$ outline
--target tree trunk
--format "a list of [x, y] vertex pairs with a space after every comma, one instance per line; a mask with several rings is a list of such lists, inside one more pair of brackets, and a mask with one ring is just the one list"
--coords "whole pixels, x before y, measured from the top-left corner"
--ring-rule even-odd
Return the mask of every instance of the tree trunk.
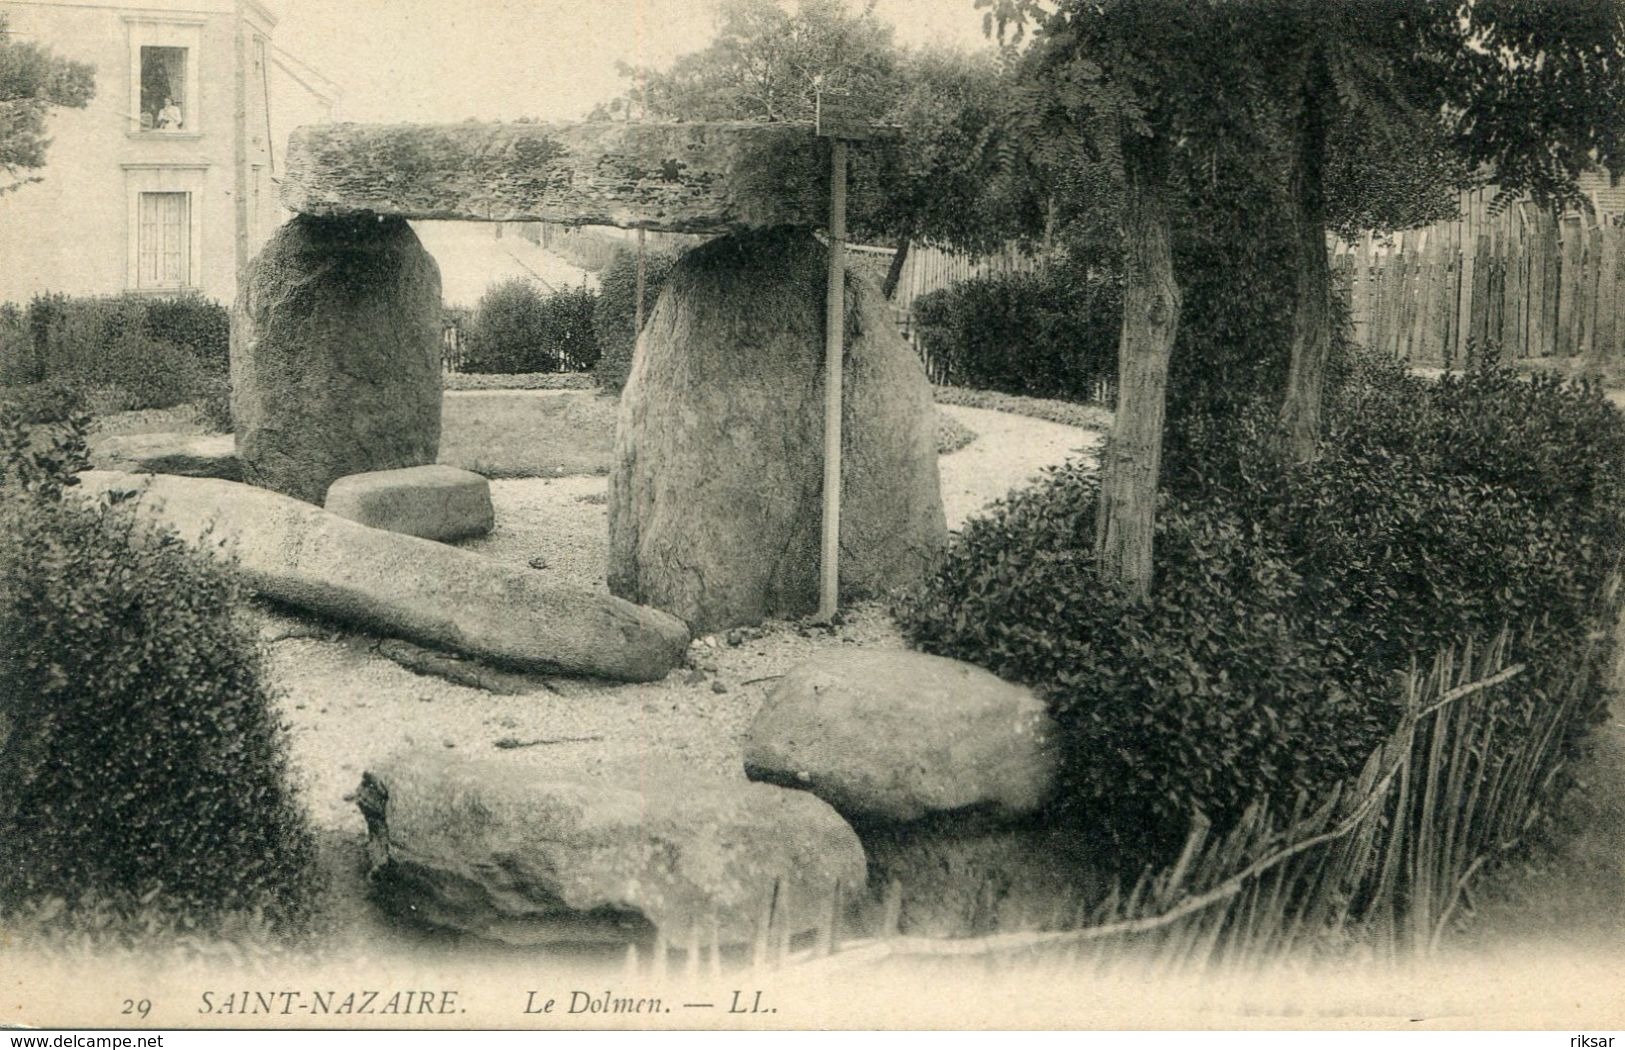
[[1296, 289], [1290, 364], [1281, 416], [1283, 445], [1291, 461], [1305, 463], [1315, 458], [1321, 429], [1321, 413], [1325, 377], [1331, 341], [1331, 276], [1328, 258], [1326, 213], [1323, 180], [1330, 94], [1334, 88], [1323, 56], [1317, 52], [1308, 59], [1298, 124], [1290, 188], [1295, 220]]
[[1170, 216], [1159, 166], [1143, 155], [1156, 147], [1149, 144], [1125, 144], [1126, 189], [1122, 225], [1125, 260], [1125, 280], [1119, 354], [1119, 394], [1114, 423], [1102, 455], [1100, 500], [1097, 513], [1096, 558], [1102, 578], [1139, 601], [1148, 598], [1152, 583], [1155, 512], [1162, 446], [1169, 361], [1183, 301], [1173, 268]]
[[890, 263], [883, 285], [883, 295], [887, 301], [893, 300], [910, 250], [910, 236], [906, 233], [899, 240]]

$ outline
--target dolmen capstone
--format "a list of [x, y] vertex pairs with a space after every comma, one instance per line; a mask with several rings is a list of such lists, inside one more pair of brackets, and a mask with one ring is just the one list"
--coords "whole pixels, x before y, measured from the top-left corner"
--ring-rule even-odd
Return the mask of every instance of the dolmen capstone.
[[[823, 459], [824, 333], [827, 251], [808, 229], [781, 227], [718, 238], [684, 254], [668, 279], [640, 337], [619, 412], [609, 494], [609, 586], [615, 595], [667, 610], [699, 632], [805, 615], [817, 608]], [[947, 535], [939, 488], [932, 395], [920, 360], [900, 337], [878, 288], [849, 270], [846, 287], [840, 588], [845, 600], [876, 594], [920, 577], [933, 563]]]
[[442, 464], [349, 475], [335, 480], [327, 491], [324, 506], [329, 512], [370, 527], [445, 542], [486, 535], [494, 526], [494, 512], [488, 479], [477, 473]]
[[407, 751], [366, 770], [356, 799], [366, 820], [374, 895], [386, 910], [425, 925], [515, 944], [647, 941], [657, 930], [672, 941], [727, 945], [752, 944], [770, 916], [793, 935], [828, 923], [832, 901], [857, 898], [865, 878], [865, 857], [854, 832], [829, 806], [808, 793], [691, 772], [646, 761], [584, 773], [565, 773], [507, 758], [470, 759], [437, 751]]
[[242, 481], [242, 467], [236, 455], [233, 435], [227, 434], [201, 434], [159, 433], [155, 434], [121, 435], [98, 438], [92, 441], [90, 452], [92, 465], [98, 469], [211, 478], [234, 481]]
[[70, 492], [93, 498], [108, 493], [129, 494], [142, 515], [175, 531], [185, 541], [228, 550], [246, 586], [277, 601], [429, 646], [452, 650], [516, 669], [560, 672], [634, 681], [659, 680], [682, 660], [690, 639], [685, 625], [668, 614], [590, 591], [548, 583], [541, 574], [509, 568], [486, 557], [437, 542], [371, 528], [294, 499], [248, 485], [219, 480], [89, 471]]
[[251, 264], [239, 291], [231, 353], [232, 414], [245, 481], [319, 506], [332, 481], [350, 474], [434, 463], [438, 450], [441, 414], [441, 286], [439, 269], [404, 218], [369, 215], [325, 216], [297, 215], [274, 234]]

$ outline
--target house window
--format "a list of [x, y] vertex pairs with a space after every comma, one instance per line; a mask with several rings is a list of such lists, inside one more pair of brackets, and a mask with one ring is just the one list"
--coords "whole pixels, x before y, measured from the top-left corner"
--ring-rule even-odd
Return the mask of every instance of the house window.
[[142, 192], [137, 195], [138, 213], [136, 254], [137, 258], [136, 282], [137, 288], [183, 288], [191, 285], [191, 245], [190, 194], [183, 192]]
[[129, 129], [133, 134], [194, 137], [203, 131], [199, 70], [204, 21], [198, 19], [127, 16], [126, 21], [129, 45]]
[[188, 48], [173, 46], [141, 46], [140, 51], [140, 118], [142, 130], [175, 132], [189, 130], [188, 111], [189, 106], [187, 69]]

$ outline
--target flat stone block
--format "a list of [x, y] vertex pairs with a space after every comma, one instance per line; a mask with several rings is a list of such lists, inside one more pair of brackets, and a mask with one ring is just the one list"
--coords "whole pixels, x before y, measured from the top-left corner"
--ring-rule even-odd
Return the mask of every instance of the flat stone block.
[[[540, 221], [700, 233], [719, 233], [780, 224], [818, 226], [827, 220], [829, 145], [808, 124], [736, 122], [633, 123], [612, 121], [520, 124], [381, 125], [329, 124], [299, 128], [291, 138], [281, 198], [289, 210], [312, 215], [338, 216], [365, 213], [408, 218], [489, 221]], [[865, 207], [860, 187], [850, 200], [855, 215]]]
[[480, 474], [445, 465], [430, 465], [349, 475], [333, 482], [326, 495], [325, 510], [373, 528], [434, 540], [448, 542], [487, 534], [495, 523], [488, 479]]

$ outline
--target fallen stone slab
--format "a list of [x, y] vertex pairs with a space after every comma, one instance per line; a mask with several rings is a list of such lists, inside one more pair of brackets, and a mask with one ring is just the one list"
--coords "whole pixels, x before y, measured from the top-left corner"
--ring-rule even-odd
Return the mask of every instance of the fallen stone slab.
[[376, 897], [386, 910], [424, 924], [514, 944], [645, 941], [659, 930], [673, 943], [685, 943], [694, 930], [701, 943], [750, 944], [771, 912], [794, 935], [828, 923], [837, 884], [854, 900], [865, 882], [865, 857], [855, 833], [831, 807], [805, 792], [694, 773], [665, 763], [644, 761], [589, 773], [565, 774], [520, 757], [470, 759], [437, 751], [407, 751], [366, 771], [356, 798], [368, 828], [368, 849]]
[[328, 489], [324, 506], [328, 511], [367, 526], [438, 541], [453, 541], [487, 534], [495, 523], [488, 479], [479, 474], [443, 464], [431, 465], [362, 473], [339, 478]]
[[242, 466], [236, 455], [234, 437], [230, 434], [157, 433], [103, 437], [91, 441], [91, 461], [97, 469], [125, 471], [135, 473], [154, 473], [242, 481]]
[[[780, 224], [820, 226], [827, 220], [829, 147], [808, 124], [741, 122], [636, 123], [611, 121], [520, 124], [378, 125], [339, 123], [301, 127], [291, 135], [281, 200], [292, 211], [313, 215], [371, 214], [420, 219], [550, 222], [634, 227], [675, 232], [725, 232]], [[865, 207], [860, 186], [849, 201], [855, 215]]]
[[264, 596], [346, 622], [512, 667], [638, 681], [660, 679], [681, 661], [689, 641], [686, 625], [670, 615], [587, 590], [550, 584], [538, 573], [510, 569], [481, 555], [428, 540], [368, 528], [308, 504], [252, 486], [219, 480], [92, 471], [83, 473], [73, 492], [93, 497], [103, 493], [137, 493], [141, 512], [196, 544], [208, 534], [235, 555], [244, 583]]
[[749, 778], [809, 790], [852, 820], [906, 822], [931, 814], [975, 808], [1000, 817], [1017, 817], [1036, 811], [1050, 795], [1056, 770], [1055, 729], [1041, 701], [1025, 688], [1005, 682], [981, 668], [955, 660], [908, 651], [861, 650], [826, 653], [793, 668], [773, 689], [747, 731], [744, 760]]

